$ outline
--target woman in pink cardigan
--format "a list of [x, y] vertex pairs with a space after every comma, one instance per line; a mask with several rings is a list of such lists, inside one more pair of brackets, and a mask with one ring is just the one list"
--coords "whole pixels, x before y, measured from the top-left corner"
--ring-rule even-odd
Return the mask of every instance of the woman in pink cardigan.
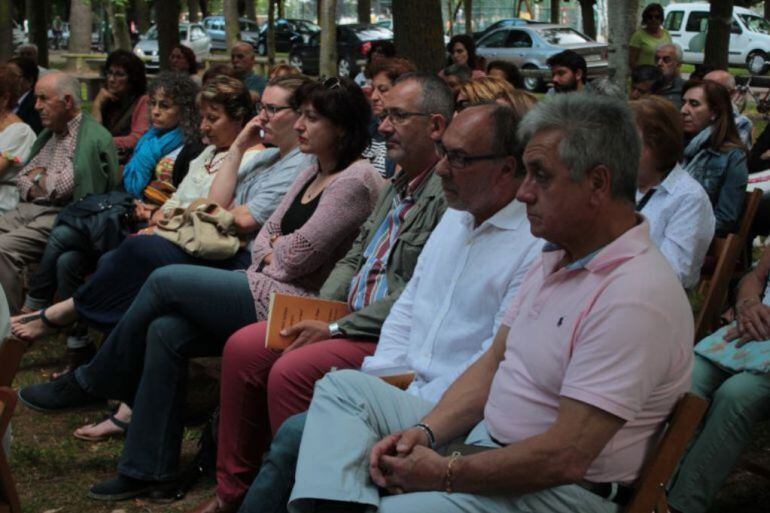
[[[270, 116], [290, 107], [300, 114], [293, 127], [299, 135], [300, 151], [317, 156], [315, 164], [300, 174], [274, 213], [262, 228], [253, 246], [252, 263], [246, 273], [188, 265], [172, 265], [155, 270], [91, 362], [52, 382], [26, 387], [22, 393], [25, 403], [43, 411], [89, 404], [104, 398], [122, 400], [134, 408], [117, 477], [93, 486], [89, 495], [96, 500], [123, 500], [149, 493], [168, 493], [168, 482], [177, 477], [183, 430], [187, 364], [190, 357], [220, 354], [228, 335], [243, 327], [266, 318], [270, 294], [275, 291], [314, 296], [336, 262], [349, 248], [359, 229], [373, 209], [383, 182], [375, 168], [359, 156], [369, 143], [368, 124], [372, 113], [363, 91], [349, 79], [322, 83], [310, 82], [296, 90], [287, 104], [261, 104]], [[57, 318], [51, 321], [64, 325], [71, 319]]]

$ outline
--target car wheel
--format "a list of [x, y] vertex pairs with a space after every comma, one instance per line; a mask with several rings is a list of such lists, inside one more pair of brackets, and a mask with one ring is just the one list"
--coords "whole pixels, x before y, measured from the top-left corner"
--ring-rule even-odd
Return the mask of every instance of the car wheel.
[[293, 67], [297, 69], [298, 71], [303, 72], [303, 64], [302, 60], [300, 56], [295, 54], [291, 54], [289, 60], [289, 64]]
[[[537, 77], [523, 77], [523, 84], [525, 89], [530, 92], [536, 92], [540, 91], [543, 87], [543, 83], [541, 78]], [[538, 68], [531, 66], [525, 66], [521, 69], [528, 70], [537, 70]]]
[[258, 54], [261, 56], [265, 56], [267, 55], [267, 51], [266, 44], [262, 42], [259, 42], [257, 49]]
[[349, 60], [346, 58], [341, 58], [338, 63], [338, 76], [343, 77], [349, 78], [351, 74], [351, 66]]
[[754, 75], [760, 75], [764, 74], [767, 69], [768, 64], [767, 59], [767, 55], [761, 51], [757, 50], [750, 53], [747, 58], [747, 67], [750, 73]]

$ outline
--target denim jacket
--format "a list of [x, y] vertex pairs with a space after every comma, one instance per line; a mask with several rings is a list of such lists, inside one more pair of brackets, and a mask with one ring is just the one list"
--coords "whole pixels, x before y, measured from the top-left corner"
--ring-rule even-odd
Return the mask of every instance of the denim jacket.
[[745, 150], [738, 148], [734, 148], [726, 152], [720, 152], [708, 147], [704, 147], [689, 161], [698, 164], [694, 166], [685, 164], [690, 175], [703, 186], [707, 193], [714, 209], [716, 221], [716, 236], [722, 236], [737, 229], [743, 211], [748, 177], [747, 160]]

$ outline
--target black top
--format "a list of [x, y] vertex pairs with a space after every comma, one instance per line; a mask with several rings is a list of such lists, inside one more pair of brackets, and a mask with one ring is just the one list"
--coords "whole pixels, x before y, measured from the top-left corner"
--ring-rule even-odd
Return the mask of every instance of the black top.
[[763, 131], [752, 147], [749, 155], [748, 164], [749, 173], [754, 173], [770, 169], [770, 160], [765, 160], [761, 158], [761, 155], [770, 148], [770, 124]]
[[316, 209], [323, 191], [306, 204], [302, 204], [302, 197], [312, 182], [310, 179], [299, 192], [286, 212], [281, 220], [281, 234], [287, 235], [292, 233], [303, 226], [313, 214]]

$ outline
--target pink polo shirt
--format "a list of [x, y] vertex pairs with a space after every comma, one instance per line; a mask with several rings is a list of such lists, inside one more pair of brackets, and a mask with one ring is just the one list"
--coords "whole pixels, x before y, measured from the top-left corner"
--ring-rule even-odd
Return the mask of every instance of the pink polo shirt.
[[673, 270], [649, 238], [647, 221], [643, 221], [603, 248], [582, 267], [554, 269], [565, 253], [561, 250], [545, 252], [533, 264], [502, 323], [511, 327], [504, 358], [494, 378], [485, 411], [485, 421], [491, 436], [504, 443], [514, 443], [542, 433], [558, 418], [560, 396], [566, 397], [595, 406], [627, 421], [589, 467], [585, 479], [594, 482], [630, 482], [637, 477], [648, 452], [657, 441], [662, 424], [680, 395], [689, 390], [692, 364], [693, 318], [687, 298]]

